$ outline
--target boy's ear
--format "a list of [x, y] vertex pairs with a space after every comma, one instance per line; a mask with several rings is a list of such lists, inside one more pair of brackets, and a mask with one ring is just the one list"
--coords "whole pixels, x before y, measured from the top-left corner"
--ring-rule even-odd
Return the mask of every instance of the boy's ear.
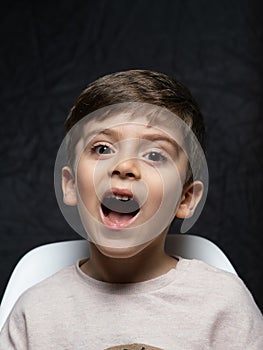
[[181, 199], [178, 207], [176, 213], [175, 212], [176, 217], [183, 219], [185, 218], [189, 218], [193, 215], [196, 208], [201, 199], [202, 198], [204, 185], [201, 181], [194, 181], [194, 182], [184, 187]]
[[62, 168], [62, 184], [63, 196], [63, 200], [65, 204], [70, 206], [74, 206], [77, 204], [77, 200], [75, 186], [75, 177], [71, 169], [67, 166]]

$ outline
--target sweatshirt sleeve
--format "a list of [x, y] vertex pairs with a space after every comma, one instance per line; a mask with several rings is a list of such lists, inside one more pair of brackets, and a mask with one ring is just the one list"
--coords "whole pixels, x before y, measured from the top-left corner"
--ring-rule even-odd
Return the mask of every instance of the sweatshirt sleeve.
[[27, 339], [28, 339], [26, 327], [26, 319], [24, 314], [22, 310], [23, 309], [22, 305], [18, 302], [9, 316], [2, 329], [0, 335], [0, 350], [28, 350], [28, 343]]

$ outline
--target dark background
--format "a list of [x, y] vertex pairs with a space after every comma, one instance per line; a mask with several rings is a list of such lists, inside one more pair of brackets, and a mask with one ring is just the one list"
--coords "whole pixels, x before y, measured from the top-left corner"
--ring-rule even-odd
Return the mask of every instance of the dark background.
[[210, 178], [210, 187], [204, 211], [190, 232], [209, 238], [223, 249], [250, 290], [259, 306], [263, 310], [262, 208], [262, 146], [263, 142], [262, 125], [262, 13], [259, 1], [205, 1], [200, 0], [142, 1], [37, 1], [13, 1], [1, 8], [1, 49], [0, 68], [1, 74], [0, 157], [0, 291], [1, 297], [10, 274], [19, 258], [32, 248], [50, 242], [81, 238], [66, 223], [57, 205], [53, 185], [53, 167], [57, 151], [64, 136], [63, 122], [76, 97], [89, 82], [107, 73], [129, 69], [150, 69], [170, 74], [188, 86], [198, 101], [204, 114], [208, 134], [207, 145], [207, 156]]

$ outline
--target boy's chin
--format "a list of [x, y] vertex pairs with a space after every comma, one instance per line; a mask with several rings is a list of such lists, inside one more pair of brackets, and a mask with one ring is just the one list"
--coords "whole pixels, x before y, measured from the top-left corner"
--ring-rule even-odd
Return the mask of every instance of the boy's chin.
[[138, 254], [151, 243], [149, 242], [143, 244], [131, 247], [116, 248], [98, 245], [96, 243], [96, 248], [98, 249], [101, 254], [109, 258], [124, 259], [132, 258], [133, 257]]

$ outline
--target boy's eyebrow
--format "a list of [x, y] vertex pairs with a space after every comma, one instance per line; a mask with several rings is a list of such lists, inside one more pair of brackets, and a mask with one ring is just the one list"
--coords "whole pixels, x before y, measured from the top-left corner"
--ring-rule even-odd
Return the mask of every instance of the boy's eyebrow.
[[118, 136], [118, 132], [113, 129], [111, 129], [107, 128], [109, 129], [105, 129], [99, 132], [99, 134], [104, 134], [108, 136], [113, 136], [117, 137]]
[[176, 148], [178, 148], [178, 143], [173, 139], [165, 135], [156, 133], [157, 134], [145, 134], [141, 137], [144, 139], [151, 141], [164, 141], [169, 143]]
[[103, 134], [111, 136], [112, 134], [116, 134], [117, 133], [113, 130], [109, 129], [100, 130], [102, 129], [98, 129], [94, 130], [91, 130], [93, 131], [89, 132], [85, 135], [85, 139], [87, 140], [91, 137], [93, 137]]
[[88, 137], [95, 136], [99, 135], [104, 134], [108, 136], [117, 136], [118, 134], [115, 130], [111, 129], [106, 129], [100, 130], [102, 129], [97, 129], [92, 131], [86, 135], [86, 139]]

